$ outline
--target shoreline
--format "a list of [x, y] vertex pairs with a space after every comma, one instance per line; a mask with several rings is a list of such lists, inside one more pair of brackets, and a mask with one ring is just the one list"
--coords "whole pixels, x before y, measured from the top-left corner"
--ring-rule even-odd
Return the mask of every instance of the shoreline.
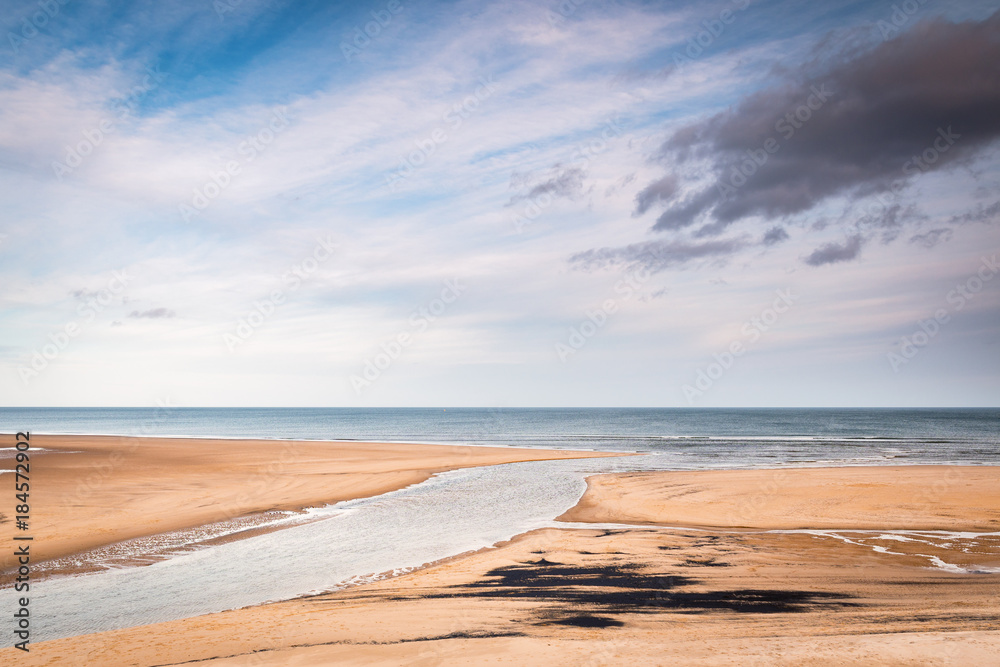
[[[31, 431], [31, 436], [58, 437], [79, 437], [145, 439], [243, 441], [270, 442], [338, 443], [357, 444], [395, 444], [441, 446], [530, 449], [544, 449], [556, 451], [573, 451], [586, 452], [607, 451], [585, 448], [524, 447], [514, 444], [490, 444], [462, 441], [423, 441], [419, 440], [363, 439], [344, 438], [336, 439], [310, 438], [290, 438], [258, 436], [196, 435], [174, 434], [146, 434], [142, 435], [111, 433], [86, 433]], [[0, 433], [0, 438], [16, 436], [14, 432]], [[621, 453], [647, 453], [625, 451]], [[688, 436], [678, 436], [684, 438]]]

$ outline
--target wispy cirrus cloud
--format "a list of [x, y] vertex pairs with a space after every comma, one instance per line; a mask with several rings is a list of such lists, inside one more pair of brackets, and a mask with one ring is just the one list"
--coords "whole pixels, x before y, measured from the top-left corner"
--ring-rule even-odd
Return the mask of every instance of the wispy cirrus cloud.
[[620, 248], [600, 248], [574, 254], [570, 258], [570, 262], [577, 267], [589, 270], [609, 268], [617, 266], [640, 267], [654, 273], [685, 265], [694, 260], [725, 257], [751, 245], [744, 239], [728, 239], [691, 242], [679, 241], [653, 241], [630, 245]]

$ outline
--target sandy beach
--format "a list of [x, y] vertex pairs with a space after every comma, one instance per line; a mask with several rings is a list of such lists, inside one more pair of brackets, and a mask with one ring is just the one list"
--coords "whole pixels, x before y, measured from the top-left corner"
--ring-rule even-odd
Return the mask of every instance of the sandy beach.
[[997, 468], [917, 465], [901, 467], [857, 467], [661, 472], [590, 476], [587, 491], [577, 506], [559, 518], [565, 521], [609, 522], [697, 527], [723, 527], [765, 529], [812, 529], [1000, 531], [1000, 490]]
[[[1000, 521], [1000, 475], [995, 467], [915, 466], [609, 474], [589, 477], [586, 495], [562, 520], [637, 525], [536, 530], [490, 549], [456, 557], [405, 575], [331, 593], [158, 624], [33, 644], [31, 654], [0, 649], [0, 660], [21, 665], [327, 665], [331, 664], [692, 665], [991, 665], [1000, 651], [1000, 573], [969, 573], [1000, 567], [1000, 539], [992, 534]], [[307, 468], [326, 479], [326, 500], [361, 490], [372, 492], [449, 467], [515, 460], [520, 450], [379, 445], [387, 455], [374, 469], [357, 444], [336, 446], [344, 459], [316, 472], [325, 444], [310, 445]], [[310, 483], [289, 481], [244, 508], [248, 512], [301, 505]], [[266, 463], [266, 442], [254, 463], [234, 452], [225, 464], [198, 466], [235, 482]], [[161, 462], [202, 442], [152, 443], [155, 447], [134, 465]], [[105, 527], [129, 533], [128, 511], [110, 506], [116, 496], [103, 494]], [[218, 518], [217, 509], [192, 507], [181, 521], [161, 508], [162, 521], [177, 525], [203, 517]], [[192, 490], [162, 471], [156, 491], [182, 498]], [[72, 446], [106, 455], [108, 443], [97, 439]], [[339, 482], [349, 464], [359, 481], [347, 491]], [[72, 520], [87, 523], [87, 512], [78, 509]], [[959, 533], [886, 533], [900, 531], [966, 531]], [[537, 457], [573, 455], [537, 450]], [[934, 566], [934, 557], [958, 571]], [[237, 475], [226, 466], [244, 462]], [[128, 493], [123, 475], [117, 493]], [[57, 526], [70, 531], [69, 518]]]

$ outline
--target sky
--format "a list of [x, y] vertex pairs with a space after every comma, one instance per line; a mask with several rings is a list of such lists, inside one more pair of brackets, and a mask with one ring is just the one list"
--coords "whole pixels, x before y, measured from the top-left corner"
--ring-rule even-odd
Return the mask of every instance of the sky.
[[623, 0], [290, 2], [255, 0], [143, 1], [5, 0], [0, 50], [0, 404], [10, 406], [741, 406], [1000, 406], [1000, 3], [973, 0], [633, 2]]

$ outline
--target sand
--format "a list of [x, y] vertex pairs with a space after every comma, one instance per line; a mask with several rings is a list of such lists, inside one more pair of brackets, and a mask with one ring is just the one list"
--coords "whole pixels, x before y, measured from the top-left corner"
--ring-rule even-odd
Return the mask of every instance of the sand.
[[1000, 477], [995, 466], [922, 466], [819, 468], [632, 473], [589, 477], [587, 491], [577, 506], [559, 518], [565, 521], [614, 522], [684, 526], [732, 527], [766, 529], [826, 528], [837, 529], [888, 529], [1000, 531]]
[[[421, 482], [435, 473], [454, 469], [511, 462], [603, 456], [599, 453], [517, 448], [337, 442], [31, 435], [31, 446], [44, 449], [30, 454], [30, 531], [34, 564], [129, 539], [191, 528], [273, 510], [295, 510], [381, 494]], [[12, 521], [0, 523], [0, 541], [8, 545], [17, 530]], [[0, 572], [14, 566], [13, 550], [4, 549], [0, 558]], [[14, 459], [0, 459], [0, 469], [14, 469]], [[0, 479], [13, 485], [12, 475], [4, 474]], [[0, 507], [0, 518], [14, 508]], [[13, 447], [14, 436], [6, 436]]]
[[[619, 529], [583, 528], [536, 530], [504, 544], [402, 576], [333, 593], [177, 621], [36, 644], [29, 656], [0, 649], [0, 662], [23, 665], [426, 665], [450, 664], [571, 665], [1000, 665], [1000, 574], [957, 574], [929, 567], [929, 552], [971, 568], [1000, 566], [1000, 541], [994, 536], [929, 537], [927, 543], [887, 540], [883, 532], [905, 526], [926, 530], [952, 519], [948, 529], [990, 529], [1000, 516], [997, 500], [998, 468], [918, 467], [787, 470], [777, 479], [774, 471], [747, 471], [602, 475], [590, 478], [584, 499], [566, 515], [575, 520], [647, 523]], [[843, 528], [839, 520], [867, 529], [845, 541], [842, 532], [764, 532], [763, 528]], [[730, 527], [741, 493], [763, 494], [752, 513], [738, 515], [739, 530]], [[683, 520], [698, 526], [667, 529]]]

